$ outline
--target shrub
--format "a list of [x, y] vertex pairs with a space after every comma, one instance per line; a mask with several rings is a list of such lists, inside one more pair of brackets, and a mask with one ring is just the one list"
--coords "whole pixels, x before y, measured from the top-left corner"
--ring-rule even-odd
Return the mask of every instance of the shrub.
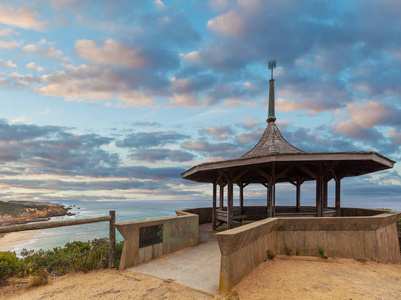
[[326, 259], [327, 259], [327, 255], [326, 257], [325, 252], [323, 248], [319, 247], [318, 249], [319, 253], [319, 257]]
[[37, 287], [45, 285], [49, 282], [49, 276], [45, 269], [41, 268], [40, 268], [35, 271], [35, 272], [31, 282], [28, 287]]
[[292, 252], [292, 248], [291, 248], [286, 245], [285, 246], [285, 251], [288, 256], [291, 256]]
[[275, 256], [276, 256], [272, 251], [268, 250], [266, 251], [267, 255], [267, 258], [271, 260], [274, 260]]
[[397, 231], [401, 233], [401, 218], [397, 220]]
[[2, 284], [9, 278], [13, 276], [19, 272], [20, 266], [20, 262], [18, 258], [16, 256], [15, 252], [0, 252], [0, 284]]
[[[56, 275], [63, 275], [70, 270], [87, 272], [94, 269], [107, 268], [108, 266], [108, 261], [109, 243], [107, 238], [102, 238], [84, 242], [76, 241], [70, 242], [61, 247], [56, 247], [51, 250], [43, 251], [45, 250], [31, 251], [24, 249], [21, 253], [24, 265], [30, 265], [36, 267], [44, 267], [50, 273]], [[116, 242], [116, 265], [118, 266], [121, 257], [123, 242]]]

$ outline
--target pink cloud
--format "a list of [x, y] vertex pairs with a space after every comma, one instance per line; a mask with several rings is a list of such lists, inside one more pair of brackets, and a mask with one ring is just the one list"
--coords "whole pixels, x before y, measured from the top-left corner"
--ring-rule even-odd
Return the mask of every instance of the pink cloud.
[[144, 53], [143, 53], [138, 49], [130, 48], [117, 41], [111, 39], [107, 39], [104, 43], [103, 48], [98, 47], [92, 40], [80, 40], [76, 41], [75, 46], [75, 51], [78, 56], [83, 59], [96, 63], [106, 65], [117, 65], [132, 68], [144, 68], [149, 65], [149, 60]]
[[42, 21], [37, 20], [36, 18], [38, 14], [36, 12], [32, 11], [27, 8], [22, 6], [15, 10], [12, 6], [8, 5], [0, 5], [0, 23], [19, 27], [27, 29], [43, 30], [46, 23]]

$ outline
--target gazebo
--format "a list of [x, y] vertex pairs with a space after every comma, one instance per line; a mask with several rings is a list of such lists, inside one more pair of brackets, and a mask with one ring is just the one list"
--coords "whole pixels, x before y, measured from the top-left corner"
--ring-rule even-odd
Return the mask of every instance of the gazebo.
[[[250, 184], [261, 184], [267, 188], [267, 204], [264, 212], [256, 211], [251, 212], [267, 218], [284, 216], [289, 217], [331, 217], [340, 216], [341, 200], [341, 180], [347, 177], [357, 176], [392, 168], [395, 162], [375, 152], [344, 152], [322, 153], [307, 153], [295, 147], [285, 140], [275, 122], [275, 99], [273, 71], [276, 66], [276, 60], [268, 62], [271, 70], [271, 78], [269, 82], [269, 97], [267, 126], [260, 140], [252, 149], [237, 159], [205, 163], [195, 166], [181, 174], [182, 178], [193, 181], [213, 184], [213, 206], [212, 221], [214, 229], [221, 224], [227, 224], [227, 229], [240, 225], [243, 219], [246, 219], [251, 211], [244, 212], [244, 188]], [[296, 206], [276, 207], [275, 198], [275, 185], [281, 182], [287, 182], [293, 184], [296, 188]], [[312, 207], [301, 206], [301, 185], [307, 181], [316, 181], [316, 205]], [[334, 178], [335, 183], [335, 207], [328, 207], [328, 182]], [[233, 189], [235, 183], [239, 188], [239, 207], [233, 207]], [[227, 203], [224, 207], [224, 191], [227, 187]], [[219, 205], [217, 208], [217, 186], [219, 186]]]

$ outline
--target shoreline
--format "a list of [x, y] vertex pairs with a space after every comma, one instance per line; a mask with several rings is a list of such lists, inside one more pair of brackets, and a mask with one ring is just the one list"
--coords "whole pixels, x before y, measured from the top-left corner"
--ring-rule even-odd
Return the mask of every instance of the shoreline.
[[20, 232], [14, 232], [5, 234], [3, 237], [0, 237], [0, 251], [13, 251], [14, 248], [20, 245], [22, 245], [26, 244], [31, 240], [41, 234], [41, 232], [35, 231], [22, 231]]

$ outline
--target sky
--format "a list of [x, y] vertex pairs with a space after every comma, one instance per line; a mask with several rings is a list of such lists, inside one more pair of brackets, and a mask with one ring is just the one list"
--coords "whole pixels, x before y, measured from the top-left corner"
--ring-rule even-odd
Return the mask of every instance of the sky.
[[[211, 199], [212, 186], [183, 180], [180, 174], [198, 163], [238, 158], [255, 145], [266, 126], [269, 71], [267, 64], [270, 59], [277, 59], [275, 78], [277, 124], [285, 138], [297, 148], [310, 152], [375, 151], [397, 162], [393, 169], [342, 181], [342, 200], [344, 204], [401, 203], [401, 2], [397, 0], [323, 1], [293, 0], [268, 1], [248, 0], [183, 1], [99, 0], [38, 0], [34, 1], [4, 0], [0, 5], [0, 200], [64, 201], [69, 200], [186, 200]], [[266, 189], [260, 185], [245, 188], [245, 198], [266, 199]], [[278, 184], [277, 197], [295, 202], [295, 187]], [[304, 200], [314, 197], [313, 185], [304, 184]]]

